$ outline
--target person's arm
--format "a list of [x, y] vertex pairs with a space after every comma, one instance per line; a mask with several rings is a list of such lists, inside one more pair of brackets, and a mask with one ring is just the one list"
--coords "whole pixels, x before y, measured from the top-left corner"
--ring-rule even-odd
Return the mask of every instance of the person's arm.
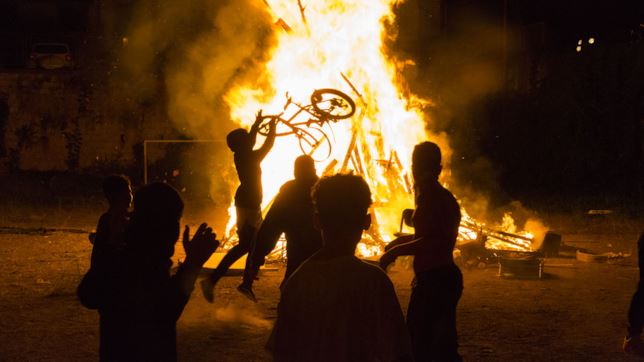
[[[272, 118], [269, 124], [269, 131], [263, 144], [261, 148], [255, 151], [259, 161], [262, 161], [268, 153], [273, 147], [276, 135], [276, 118]], [[261, 122], [261, 111], [258, 115]], [[255, 135], [257, 132], [255, 130]], [[256, 123], [257, 125], [257, 120]]]
[[432, 248], [431, 245], [426, 238], [419, 238], [403, 244], [400, 244], [390, 249], [381, 256], [379, 264], [383, 270], [386, 270], [389, 265], [394, 262], [397, 258], [401, 256], [412, 255], [416, 255], [431, 252]]
[[434, 249], [431, 242], [425, 237], [420, 237], [422, 238], [414, 239], [409, 242], [398, 245], [389, 250], [392, 252], [397, 256], [403, 256], [416, 255], [424, 253], [430, 252]]
[[401, 236], [388, 243], [385, 247], [384, 251], [388, 251], [393, 248], [399, 245], [410, 242], [410, 241], [414, 240], [414, 234], [409, 234], [411, 235], [407, 235]]
[[265, 264], [265, 257], [275, 248], [280, 237], [284, 231], [283, 216], [283, 198], [282, 189], [271, 203], [271, 205], [257, 232], [255, 240], [249, 253], [250, 262], [245, 269], [243, 277], [243, 284], [247, 286], [251, 286], [259, 272], [260, 267]]
[[413, 219], [415, 231], [415, 235], [423, 235], [415, 239], [414, 236], [406, 237], [398, 243], [388, 247], [385, 254], [383, 254], [380, 260], [380, 265], [384, 270], [400, 256], [415, 255], [431, 252], [432, 246], [432, 240], [428, 240], [426, 236], [432, 232], [429, 229], [430, 225], [429, 221], [434, 219], [436, 214], [435, 203], [427, 203], [421, 195], [417, 201], [417, 206], [413, 215]]
[[259, 130], [259, 127], [263, 119], [262, 113], [261, 109], [256, 115], [256, 118], [253, 124], [250, 129], [248, 134], [250, 142], [251, 148], [255, 146], [257, 134]]
[[179, 268], [176, 274], [171, 277], [170, 285], [168, 289], [167, 304], [169, 317], [176, 321], [180, 316], [185, 306], [189, 299], [202, 266], [209, 258], [219, 245], [219, 243], [216, 239], [216, 235], [206, 223], [201, 223], [191, 241], [189, 238], [189, 228], [186, 224], [183, 235], [183, 244], [186, 255], [185, 261]]

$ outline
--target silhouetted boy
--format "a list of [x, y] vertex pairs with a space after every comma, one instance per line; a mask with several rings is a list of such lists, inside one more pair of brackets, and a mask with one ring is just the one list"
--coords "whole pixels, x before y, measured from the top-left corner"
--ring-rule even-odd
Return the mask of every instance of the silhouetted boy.
[[299, 266], [303, 262], [321, 248], [322, 242], [320, 231], [313, 225], [313, 205], [311, 197], [311, 189], [318, 179], [313, 159], [307, 155], [301, 155], [294, 162], [294, 179], [285, 183], [281, 188], [259, 229], [253, 249], [250, 254], [251, 262], [245, 271], [243, 283], [237, 288], [252, 300], [256, 301], [252, 288], [253, 281], [258, 273], [259, 267], [264, 264], [265, 258], [275, 247], [282, 233], [286, 236], [287, 246], [287, 265], [283, 283]]
[[120, 175], [112, 175], [105, 178], [102, 185], [104, 195], [108, 202], [108, 210], [100, 216], [92, 243], [94, 244], [92, 252], [92, 260], [94, 260], [103, 248], [122, 248], [124, 245], [123, 235], [127, 224], [129, 220], [129, 210], [132, 200], [132, 193], [130, 181], [126, 176]]
[[113, 175], [105, 178], [102, 185], [103, 192], [109, 204], [108, 211], [100, 216], [93, 240], [90, 271], [94, 276], [87, 282], [95, 284], [86, 288], [79, 287], [79, 298], [86, 307], [98, 308], [99, 316], [100, 353], [101, 360], [110, 360], [109, 351], [109, 346], [114, 334], [122, 333], [122, 327], [113, 322], [117, 321], [110, 315], [113, 311], [110, 299], [116, 297], [107, 291], [114, 285], [119, 283], [124, 273], [124, 256], [125, 242], [124, 233], [129, 220], [129, 210], [132, 200], [132, 193], [129, 179], [121, 175]]
[[[227, 271], [233, 263], [251, 250], [255, 235], [262, 221], [261, 206], [262, 198], [261, 169], [260, 164], [274, 144], [276, 121], [272, 118], [269, 124], [269, 131], [265, 141], [261, 148], [257, 150], [253, 150], [260, 124], [263, 119], [261, 111], [257, 114], [256, 119], [249, 132], [242, 128], [234, 130], [227, 135], [227, 144], [234, 154], [234, 162], [240, 182], [239, 186], [235, 194], [236, 220], [237, 224], [238, 244], [231, 248], [221, 261], [214, 272], [200, 283], [206, 300], [212, 303], [214, 298], [213, 288], [218, 281]], [[247, 259], [247, 266], [251, 260]]]
[[376, 266], [363, 262], [355, 256], [355, 248], [362, 236], [362, 232], [370, 227], [371, 218], [367, 212], [371, 202], [369, 187], [361, 177], [352, 175], [337, 175], [323, 178], [314, 186], [313, 196], [316, 222], [321, 229], [323, 240], [322, 248], [298, 268], [284, 284], [278, 308], [278, 316], [267, 347], [272, 351], [275, 361], [398, 361], [411, 360], [411, 348], [401, 309], [392, 284], [386, 274]]
[[110, 315], [122, 329], [111, 336], [112, 340], [108, 341], [107, 360], [124, 361], [176, 361], [176, 322], [188, 301], [201, 267], [218, 246], [215, 235], [205, 223], [200, 226], [190, 241], [188, 225], [184, 228], [183, 241], [186, 257], [174, 275], [170, 275], [171, 259], [180, 231], [180, 220], [183, 209], [183, 203], [177, 191], [164, 183], [154, 183], [144, 187], [137, 192], [134, 198], [134, 209], [126, 233], [126, 277], [109, 291], [116, 297], [111, 299], [109, 307], [113, 311]]
[[462, 361], [458, 351], [456, 324], [456, 308], [463, 289], [462, 274], [453, 261], [453, 253], [461, 217], [460, 208], [454, 196], [438, 183], [438, 177], [442, 169], [440, 148], [432, 142], [423, 142], [415, 146], [412, 156], [412, 171], [414, 179], [415, 201], [416, 207], [413, 217], [415, 232], [414, 236], [400, 238], [390, 243], [380, 261], [381, 267], [385, 270], [398, 256], [409, 255], [415, 256], [413, 265], [415, 274], [415, 278], [407, 314], [407, 322], [414, 352], [414, 361]]
[[644, 356], [644, 343], [641, 338], [642, 331], [644, 326], [644, 240], [644, 233], [643, 231], [637, 242], [638, 252], [639, 279], [636, 291], [632, 298], [628, 312], [628, 326], [627, 335], [624, 340], [623, 348], [626, 353]]

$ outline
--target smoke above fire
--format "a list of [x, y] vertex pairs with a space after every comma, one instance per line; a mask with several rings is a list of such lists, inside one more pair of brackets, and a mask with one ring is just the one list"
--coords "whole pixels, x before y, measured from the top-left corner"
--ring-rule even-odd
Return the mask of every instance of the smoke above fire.
[[177, 2], [163, 2], [155, 0], [142, 0], [137, 3], [127, 38], [127, 44], [121, 53], [121, 64], [125, 69], [126, 81], [134, 85], [128, 89], [141, 95], [156, 94], [159, 86], [164, 88], [163, 94], [167, 97], [167, 114], [180, 132], [197, 139], [221, 139], [237, 124], [231, 120], [229, 107], [221, 98], [231, 87], [243, 84], [254, 84], [261, 73], [263, 64], [275, 42], [272, 19], [263, 2], [250, 0], [228, 1], [189, 0]]
[[[541, 241], [548, 228], [540, 220], [538, 214], [511, 198], [499, 183], [500, 175], [513, 170], [503, 170], [486, 158], [481, 150], [484, 144], [488, 149], [490, 140], [483, 138], [485, 134], [493, 134], [494, 120], [488, 119], [490, 100], [504, 92], [506, 86], [512, 88], [519, 82], [516, 72], [517, 50], [526, 39], [515, 37], [520, 33], [504, 30], [503, 19], [489, 7], [496, 7], [486, 3], [466, 2], [449, 4], [447, 16], [428, 19], [428, 15], [441, 14], [440, 2], [422, 2], [415, 0], [409, 0], [396, 5], [398, 39], [389, 43], [390, 54], [400, 62], [410, 58], [418, 59], [417, 63], [404, 68], [403, 73], [412, 91], [422, 97], [431, 97], [434, 104], [424, 109], [429, 119], [427, 126], [434, 133], [448, 134], [453, 152], [448, 170], [451, 174], [450, 188], [466, 208], [468, 213], [479, 221], [499, 227], [504, 227], [504, 216], [511, 215], [516, 225], [516, 230], [525, 230], [534, 235], [535, 241]], [[420, 22], [424, 20], [433, 23], [424, 31]], [[426, 14], [418, 16], [419, 9], [425, 7]]]
[[[459, 196], [464, 195], [464, 206], [477, 218], [490, 213], [489, 199], [471, 186], [471, 179], [459, 180], [464, 174], [461, 167], [456, 174], [452, 172], [452, 131], [461, 126], [453, 120], [454, 111], [498, 87], [498, 80], [487, 62], [468, 62], [461, 76], [427, 79], [440, 72], [416, 73], [408, 69], [417, 69], [395, 48], [396, 19], [391, 7], [403, 2], [392, 0], [333, 0], [300, 2], [272, 0], [261, 1], [251, 0], [161, 2], [156, 0], [140, 0], [120, 61], [131, 76], [128, 80], [139, 93], [153, 93], [160, 85], [167, 100], [167, 114], [181, 133], [196, 139], [223, 139], [231, 129], [249, 126], [260, 108], [267, 114], [282, 113], [287, 93], [299, 104], [307, 104], [313, 91], [320, 88], [335, 88], [356, 100], [357, 111], [352, 120], [338, 122], [323, 129], [333, 141], [333, 149], [329, 157], [318, 164], [318, 172], [329, 168], [329, 163], [338, 163], [330, 170], [359, 172], [366, 176], [380, 206], [377, 212], [382, 234], [392, 235], [399, 225], [401, 209], [414, 206], [409, 192], [409, 162], [412, 148], [418, 142], [429, 139], [439, 144], [443, 150], [444, 170], [442, 181]], [[301, 152], [295, 137], [281, 137], [263, 164], [266, 205], [283, 182], [292, 177], [292, 162]], [[450, 77], [462, 89], [469, 83], [471, 91], [456, 96], [459, 87], [443, 86], [441, 98], [430, 100], [431, 94], [413, 95], [419, 89], [432, 89], [421, 85], [426, 82], [447, 82]], [[359, 146], [351, 150], [352, 135], [358, 139]], [[351, 165], [344, 169], [340, 167], [348, 157]], [[520, 218], [520, 228], [532, 217]], [[490, 175], [489, 167], [478, 170]], [[462, 130], [457, 137], [465, 137]]]

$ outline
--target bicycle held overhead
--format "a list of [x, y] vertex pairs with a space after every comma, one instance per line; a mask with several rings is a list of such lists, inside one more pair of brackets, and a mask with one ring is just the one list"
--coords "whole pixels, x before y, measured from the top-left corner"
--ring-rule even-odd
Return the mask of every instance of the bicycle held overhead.
[[[347, 119], [354, 115], [356, 109], [355, 102], [346, 94], [338, 90], [329, 88], [314, 90], [310, 97], [311, 104], [303, 105], [296, 102], [287, 94], [283, 112], [278, 115], [261, 115], [261, 110], [258, 115], [262, 120], [259, 127], [259, 134], [267, 135], [269, 128], [269, 123], [273, 121], [283, 126], [278, 128], [277, 136], [295, 135], [303, 153], [311, 156], [317, 161], [326, 160], [331, 154], [331, 141], [328, 135], [322, 130], [323, 126], [331, 121], [336, 122], [343, 119]], [[287, 119], [282, 117], [289, 107], [297, 110]]]

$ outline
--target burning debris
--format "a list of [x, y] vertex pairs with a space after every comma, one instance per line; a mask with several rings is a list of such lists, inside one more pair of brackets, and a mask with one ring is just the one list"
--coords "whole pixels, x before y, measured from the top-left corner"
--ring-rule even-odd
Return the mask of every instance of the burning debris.
[[[351, 172], [363, 176], [367, 181], [375, 198], [371, 212], [373, 225], [357, 248], [362, 257], [372, 257], [382, 254], [384, 246], [396, 235], [400, 211], [414, 205], [409, 159], [414, 145], [428, 138], [438, 142], [449, 163], [450, 148], [443, 135], [430, 134], [427, 130], [422, 108], [432, 102], [399, 92], [404, 86], [397, 83], [398, 66], [382, 53], [383, 39], [387, 37], [382, 24], [393, 21], [392, 0], [331, 0], [306, 4], [280, 0], [265, 0], [272, 15], [278, 40], [260, 77], [254, 84], [240, 84], [230, 89], [224, 97], [233, 119], [244, 125], [253, 120], [258, 109], [267, 110], [259, 134], [267, 134], [267, 124], [274, 120], [278, 125], [278, 135], [294, 137], [281, 137], [263, 163], [263, 167], [272, 171], [264, 173], [262, 181], [265, 195], [263, 206], [265, 210], [280, 186], [292, 174], [289, 166], [300, 153], [311, 155], [318, 163], [324, 174]], [[466, 205], [461, 205], [463, 218], [459, 232], [459, 245], [463, 245], [463, 253], [481, 256], [496, 250], [533, 252], [535, 236], [526, 232], [517, 232], [512, 217], [507, 214], [500, 228], [492, 228], [470, 217], [465, 210]], [[226, 234], [230, 239], [234, 234], [235, 219], [230, 217]], [[274, 94], [286, 94], [286, 104], [279, 98]], [[300, 96], [311, 93], [308, 104]], [[316, 86], [326, 86], [321, 89], [310, 91]], [[230, 215], [234, 215], [232, 204]], [[275, 252], [276, 257], [283, 254]]]

